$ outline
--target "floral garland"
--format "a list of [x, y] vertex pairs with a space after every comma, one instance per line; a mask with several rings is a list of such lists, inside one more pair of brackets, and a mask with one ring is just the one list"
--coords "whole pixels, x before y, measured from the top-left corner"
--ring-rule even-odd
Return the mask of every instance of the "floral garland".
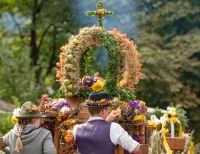
[[132, 129], [129, 132], [135, 140], [141, 143], [144, 143], [144, 127], [146, 123], [146, 120], [147, 108], [144, 102], [140, 100], [136, 100], [128, 102], [121, 101], [120, 102], [118, 98], [114, 98], [113, 101], [113, 108], [114, 110], [118, 110], [121, 112], [122, 120], [123, 121], [119, 121], [122, 125], [127, 124], [131, 124]]
[[[70, 37], [68, 44], [61, 47], [60, 60], [57, 64], [58, 69], [57, 72], [57, 78], [61, 85], [61, 89], [65, 92], [66, 97], [70, 97], [77, 96], [81, 88], [80, 75], [80, 67], [79, 69], [80, 58], [82, 54], [86, 54], [85, 52], [89, 47], [103, 43], [108, 50], [109, 59], [108, 64], [108, 71], [106, 79], [106, 83], [105, 87], [108, 93], [112, 96], [120, 96], [125, 98], [129, 97], [134, 98], [131, 93], [125, 92], [127, 90], [133, 93], [134, 89], [134, 85], [138, 83], [138, 79], [143, 75], [139, 71], [141, 66], [143, 66], [139, 63], [140, 55], [136, 49], [135, 42], [127, 40], [126, 34], [120, 34], [115, 28], [110, 32], [100, 27], [92, 26], [94, 27], [88, 27], [81, 29], [79, 34], [75, 36]], [[121, 92], [117, 86], [116, 86], [117, 84], [122, 88]]]
[[[56, 117], [57, 121], [57, 123], [59, 126], [61, 134], [61, 140], [65, 142], [67, 145], [73, 145], [74, 141], [74, 138], [72, 134], [73, 127], [79, 122], [77, 118], [78, 114], [79, 111], [75, 108], [71, 106], [71, 103], [62, 98], [56, 99], [52, 99], [47, 96], [48, 95], [43, 95], [40, 102], [40, 108], [41, 112], [47, 115], [51, 116]], [[71, 146], [67, 146], [69, 147]]]
[[[120, 34], [119, 32], [115, 27], [110, 33], [114, 36], [117, 41], [121, 43], [116, 47], [121, 50], [122, 50], [125, 56], [123, 60], [126, 61], [127, 61], [127, 66], [124, 67], [126, 68], [121, 68], [117, 67], [118, 71], [125, 69], [123, 76], [123, 80], [120, 81], [119, 86], [123, 88], [124, 87], [130, 90], [130, 91], [134, 91], [134, 84], [135, 86], [138, 82], [138, 80], [141, 76], [142, 78], [142, 73], [140, 72], [139, 71], [142, 65], [143, 64], [139, 63], [139, 60], [141, 57], [140, 53], [137, 52], [136, 45], [134, 41], [130, 41], [127, 37], [126, 34]], [[121, 61], [122, 61], [122, 59], [118, 59]]]

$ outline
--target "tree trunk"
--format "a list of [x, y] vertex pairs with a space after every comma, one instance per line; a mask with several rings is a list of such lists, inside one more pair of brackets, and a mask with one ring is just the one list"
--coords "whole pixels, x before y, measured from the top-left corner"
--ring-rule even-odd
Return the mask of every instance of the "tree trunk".
[[54, 65], [55, 67], [55, 61], [54, 61], [56, 54], [56, 28], [55, 25], [53, 31], [52, 46], [50, 50], [52, 53], [51, 58], [49, 62], [49, 66], [46, 74], [47, 76], [51, 71], [53, 67]]
[[31, 38], [30, 43], [30, 53], [31, 65], [34, 66], [38, 66], [38, 67], [35, 73], [37, 83], [39, 83], [40, 75], [40, 67], [42, 67], [38, 64], [39, 54], [39, 48], [37, 44], [37, 34], [36, 27], [37, 19], [37, 15], [40, 13], [43, 2], [42, 0], [39, 4], [38, 1], [39, 0], [34, 0], [33, 4], [32, 17], [32, 24], [30, 34]]

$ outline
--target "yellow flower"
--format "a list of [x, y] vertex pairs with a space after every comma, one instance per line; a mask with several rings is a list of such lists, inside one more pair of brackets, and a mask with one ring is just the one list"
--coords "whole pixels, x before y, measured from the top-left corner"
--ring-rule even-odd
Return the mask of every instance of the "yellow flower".
[[18, 123], [18, 119], [13, 115], [11, 118], [12, 123], [14, 124]]
[[102, 99], [101, 98], [100, 103], [104, 103], [108, 100], [105, 99]]
[[60, 116], [58, 116], [56, 117], [58, 121], [61, 121], [62, 120]]
[[136, 121], [143, 120], [144, 116], [142, 115], [137, 115], [134, 117], [134, 121]]
[[178, 122], [178, 119], [175, 117], [171, 117], [170, 120], [173, 124], [174, 123]]
[[155, 121], [149, 120], [148, 121], [148, 125], [153, 127], [156, 128], [157, 124]]
[[95, 91], [97, 92], [101, 90], [102, 90], [105, 84], [106, 83], [102, 81], [98, 81], [94, 83], [93, 84], [91, 88]]
[[123, 88], [127, 83], [127, 81], [123, 79], [124, 80], [120, 80], [118, 84], [117, 82], [117, 86], [121, 88]]
[[65, 120], [64, 123], [64, 125], [69, 125], [71, 122], [71, 120], [67, 119], [69, 120]]

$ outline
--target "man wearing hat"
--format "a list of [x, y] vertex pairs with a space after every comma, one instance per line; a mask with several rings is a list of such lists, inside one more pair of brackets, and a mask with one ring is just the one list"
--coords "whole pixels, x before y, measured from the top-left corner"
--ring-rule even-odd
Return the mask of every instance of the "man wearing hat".
[[116, 145], [120, 145], [123, 148], [131, 153], [135, 153], [135, 154], [139, 153], [139, 147], [140, 147], [139, 143], [132, 139], [132, 138], [119, 124], [112, 122], [114, 120], [121, 114], [117, 112], [111, 112], [111, 102], [107, 93], [100, 93], [94, 92], [89, 95], [89, 99], [87, 100], [86, 101], [90, 115], [90, 116], [89, 120], [85, 123], [81, 124], [75, 126], [73, 130], [73, 134], [76, 142], [78, 153], [83, 154], [114, 154]]
[[38, 107], [31, 102], [30, 101], [25, 103], [24, 103], [21, 108], [18, 112], [15, 116], [18, 120], [18, 121], [12, 130], [11, 130], [4, 136], [3, 137], [3, 141], [4, 145], [9, 147], [10, 153], [11, 154], [56, 154], [56, 149], [53, 143], [53, 141], [52, 136], [50, 131], [41, 127], [39, 127], [41, 122], [41, 118], [46, 116], [41, 114]]

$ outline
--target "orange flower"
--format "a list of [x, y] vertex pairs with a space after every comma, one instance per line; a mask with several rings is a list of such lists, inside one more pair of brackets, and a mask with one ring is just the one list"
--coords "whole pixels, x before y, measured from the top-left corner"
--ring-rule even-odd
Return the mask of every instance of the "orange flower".
[[99, 15], [103, 15], [104, 13], [104, 9], [98, 9], [97, 12]]
[[128, 45], [133, 46], [131, 45], [135, 46], [135, 42], [132, 40], [133, 41], [128, 41]]
[[33, 109], [32, 110], [36, 112], [39, 110], [39, 107], [35, 106], [31, 108]]
[[62, 76], [62, 72], [60, 71], [58, 71], [56, 76], [57, 78], [61, 78]]
[[117, 33], [117, 29], [115, 28], [113, 28], [111, 32], [111, 34], [116, 35]]
[[62, 65], [61, 62], [57, 62], [56, 65], [59, 69]]
[[68, 134], [68, 136], [67, 134], [64, 138], [65, 142], [69, 144], [73, 142], [74, 141], [74, 137], [73, 136]]

